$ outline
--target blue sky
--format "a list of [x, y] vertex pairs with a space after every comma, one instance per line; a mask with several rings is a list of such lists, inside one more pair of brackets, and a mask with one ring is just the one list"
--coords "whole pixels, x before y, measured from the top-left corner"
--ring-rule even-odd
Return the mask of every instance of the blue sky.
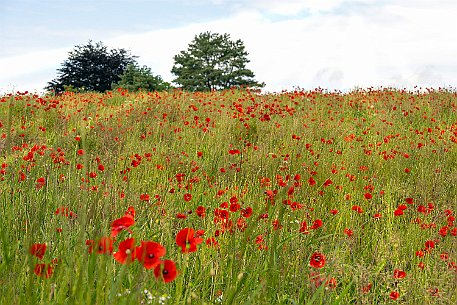
[[244, 40], [250, 62], [248, 66], [256, 75], [256, 80], [266, 82], [266, 91], [292, 90], [296, 88], [311, 89], [317, 87], [342, 90], [349, 90], [359, 87], [396, 87], [400, 88], [457, 86], [457, 0], [380, 0], [304, 0], [194, 0], [173, 1], [119, 0], [41, 0], [0, 0], [0, 92], [23, 91], [42, 91], [47, 82], [56, 77], [56, 71], [75, 45], [86, 44], [88, 40], [101, 41], [110, 48], [126, 48], [139, 57], [138, 62], [149, 67], [168, 82], [175, 78], [171, 73], [174, 55], [185, 49], [194, 36], [204, 31], [230, 34], [232, 38]]

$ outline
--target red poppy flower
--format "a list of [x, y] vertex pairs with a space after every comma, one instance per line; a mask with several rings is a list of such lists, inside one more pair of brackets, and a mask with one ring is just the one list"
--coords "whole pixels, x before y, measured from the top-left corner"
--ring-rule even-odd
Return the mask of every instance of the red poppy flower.
[[196, 210], [196, 214], [200, 217], [202, 217], [206, 216], [206, 211], [205, 207], [201, 206], [198, 206]]
[[229, 208], [231, 212], [237, 212], [240, 208], [240, 204], [238, 203], [233, 203], [229, 206], [231, 207]]
[[229, 150], [229, 154], [231, 155], [240, 154], [240, 150], [236, 149], [232, 149], [234, 150]]
[[271, 190], [266, 190], [265, 192], [265, 196], [266, 194], [269, 198], [273, 198], [274, 196], [274, 192]]
[[253, 212], [252, 213], [252, 209], [251, 207], [247, 207], [247, 208], [241, 210], [241, 215], [246, 218], [252, 217], [251, 216]]
[[145, 194], [141, 194], [140, 196], [140, 200], [143, 201], [148, 201], [150, 200], [150, 196], [149, 195], [144, 193]]
[[406, 276], [406, 272], [403, 271], [398, 269], [395, 269], [394, 272], [394, 278], [399, 279], [405, 278]]
[[312, 177], [310, 177], [308, 181], [308, 182], [310, 186], [314, 186], [316, 183], [315, 179]]
[[394, 291], [390, 293], [390, 298], [393, 300], [397, 300], [400, 295], [398, 292]]
[[194, 229], [190, 228], [184, 228], [177, 234], [176, 238], [176, 242], [179, 247], [181, 247], [183, 253], [195, 252], [198, 248], [196, 246], [202, 242], [202, 238], [196, 237], [194, 235]]
[[350, 208], [354, 211], [355, 211], [360, 214], [364, 212], [364, 211], [360, 206], [356, 205], [355, 205]]
[[93, 251], [94, 240], [86, 240], [85, 244], [88, 246], [88, 251], [91, 255]]
[[435, 242], [431, 240], [429, 240], [425, 242], [425, 245], [426, 249], [431, 249], [435, 248]]
[[396, 216], [400, 216], [404, 214], [403, 210], [399, 209], [397, 209], [394, 211], [394, 215]]
[[310, 266], [314, 268], [320, 268], [324, 267], [325, 263], [326, 263], [326, 259], [324, 255], [324, 254], [318, 252], [314, 252], [311, 257], [310, 262]]
[[326, 187], [332, 184], [333, 182], [329, 179], [328, 179], [324, 182], [323, 186]]
[[127, 229], [135, 223], [133, 216], [129, 214], [126, 214], [126, 215], [118, 219], [114, 220], [111, 224], [111, 237], [116, 237], [118, 233], [125, 229]]
[[206, 241], [206, 245], [209, 247], [217, 247], [218, 245], [218, 244], [217, 240], [213, 237], [209, 238], [207, 238]]
[[366, 286], [362, 287], [362, 291], [364, 294], [368, 293], [371, 289], [372, 287], [372, 283], [367, 284]]
[[52, 276], [53, 270], [53, 266], [50, 264], [36, 264], [34, 268], [34, 273], [38, 276], [42, 277], [49, 278]]
[[415, 255], [418, 257], [422, 257], [426, 254], [421, 250], [419, 250], [415, 252]]
[[46, 249], [46, 244], [43, 244], [35, 243], [30, 246], [29, 251], [33, 256], [35, 256], [41, 260], [44, 256]]
[[154, 272], [156, 279], [160, 279], [160, 278], [166, 283], [173, 281], [176, 277], [177, 276], [177, 272], [176, 267], [174, 262], [170, 260], [166, 260], [161, 263], [155, 267]]
[[166, 249], [160, 244], [155, 242], [147, 241], [142, 241], [140, 246], [137, 247], [135, 251], [135, 255], [139, 262], [141, 262], [146, 269], [151, 269], [161, 263], [160, 258], [165, 255]]
[[[113, 240], [109, 237], [103, 237], [99, 240], [98, 244], [97, 253], [100, 254], [111, 254], [113, 251]], [[86, 243], [87, 245], [87, 240]], [[91, 254], [91, 251], [90, 252]]]
[[301, 224], [299, 231], [301, 233], [305, 234], [309, 234], [307, 223], [306, 221], [303, 221]]
[[123, 264], [132, 262], [135, 258], [135, 239], [133, 238], [129, 238], [119, 243], [118, 250], [114, 255], [115, 260]]
[[372, 199], [372, 194], [370, 193], [365, 193], [364, 195], [365, 199], [370, 200], [368, 199]]
[[184, 193], [183, 199], [187, 202], [191, 200], [192, 199], [192, 195], [188, 193], [186, 193], [185, 195]]
[[316, 229], [322, 226], [323, 224], [322, 220], [320, 219], [316, 219], [313, 223], [311, 227], [309, 228], [312, 229]]
[[185, 219], [188, 217], [183, 213], [177, 213], [176, 217], [179, 219]]
[[130, 215], [133, 219], [135, 216], [135, 211], [134, 207], [131, 206], [130, 205], [125, 213], [125, 217], [126, 216]]
[[351, 237], [353, 234], [353, 230], [346, 228], [345, 227], [344, 232], [348, 237]]

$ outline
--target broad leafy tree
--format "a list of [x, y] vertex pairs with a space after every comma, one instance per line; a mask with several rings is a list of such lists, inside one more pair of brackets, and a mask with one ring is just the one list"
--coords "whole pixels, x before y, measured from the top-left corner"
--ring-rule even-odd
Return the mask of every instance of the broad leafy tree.
[[174, 56], [174, 65], [171, 71], [176, 77], [173, 81], [185, 90], [194, 91], [207, 91], [225, 89], [244, 86], [251, 87], [263, 87], [265, 83], [258, 83], [254, 78], [254, 73], [245, 66], [249, 63], [243, 42], [240, 40], [232, 41], [229, 34], [218, 34], [209, 32], [205, 32], [195, 36], [193, 41], [189, 44], [188, 49]]
[[68, 58], [62, 63], [61, 68], [57, 70], [58, 74], [57, 78], [48, 83], [46, 89], [54, 91], [57, 93], [64, 91], [66, 87], [78, 90], [82, 90], [103, 92], [111, 89], [113, 84], [119, 82], [121, 76], [129, 64], [137, 63], [134, 56], [124, 49], [113, 49], [109, 50], [102, 42], [93, 43], [91, 41], [86, 45], [77, 45], [69, 54]]
[[164, 82], [160, 76], [154, 76], [152, 73], [150, 68], [146, 66], [141, 67], [137, 66], [139, 65], [129, 64], [126, 69], [122, 75], [120, 81], [113, 88], [122, 88], [127, 89], [130, 91], [136, 91], [140, 89], [148, 91], [164, 91], [170, 89], [170, 83]]

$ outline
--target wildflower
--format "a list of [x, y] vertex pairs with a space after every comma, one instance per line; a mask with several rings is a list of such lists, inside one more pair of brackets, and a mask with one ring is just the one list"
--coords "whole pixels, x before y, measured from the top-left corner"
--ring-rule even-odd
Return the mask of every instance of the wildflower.
[[176, 266], [174, 262], [170, 260], [166, 260], [155, 266], [154, 275], [158, 280], [160, 278], [166, 283], [173, 281], [176, 278], [177, 274]]
[[207, 238], [206, 242], [205, 242], [208, 247], [217, 247], [218, 245], [218, 244], [217, 240], [213, 237], [209, 238]]
[[126, 215], [118, 219], [114, 220], [111, 224], [111, 237], [116, 237], [118, 233], [125, 229], [127, 229], [135, 223], [134, 219], [130, 214], [126, 214]]
[[229, 208], [231, 212], [236, 212], [241, 208], [239, 203], [232, 203]]
[[323, 186], [326, 187], [332, 184], [333, 182], [329, 179], [328, 179], [324, 182]]
[[314, 186], [316, 183], [315, 179], [312, 177], [310, 177], [308, 181], [308, 182], [310, 186]]
[[366, 294], [370, 291], [372, 287], [372, 283], [371, 283], [367, 284], [368, 285], [362, 287], [362, 291], [365, 295]]
[[404, 214], [403, 210], [399, 209], [397, 209], [394, 211], [394, 215], [396, 216], [400, 216]]
[[29, 251], [33, 256], [35, 256], [41, 260], [44, 256], [46, 249], [46, 244], [43, 244], [35, 243], [30, 246]]
[[94, 240], [86, 240], [85, 244], [88, 246], [88, 251], [91, 255], [93, 251]]
[[36, 264], [34, 268], [34, 273], [38, 276], [42, 277], [49, 278], [52, 276], [53, 270], [53, 266], [50, 264], [45, 265], [47, 264], [39, 263], [41, 264]]
[[41, 177], [37, 179], [36, 182], [36, 189], [40, 189], [41, 188], [45, 185], [46, 181], [44, 177]]
[[305, 234], [309, 234], [307, 223], [306, 221], [303, 221], [301, 224], [299, 231], [301, 233]]
[[123, 264], [132, 262], [135, 258], [135, 239], [133, 238], [129, 238], [119, 243], [118, 250], [118, 251], [114, 253], [114, 256], [115, 260]]
[[150, 199], [150, 195], [149, 195], [145, 193], [140, 195], [140, 200], [142, 201], [146, 201], [147, 203]]
[[310, 260], [310, 266], [314, 268], [323, 268], [326, 262], [326, 258], [324, 255], [324, 254], [318, 252], [314, 252], [311, 257]]
[[188, 217], [183, 213], [177, 213], [176, 218], [181, 219], [185, 219]]
[[425, 242], [425, 248], [427, 249], [431, 249], [435, 248], [435, 242], [431, 240], [429, 240]]
[[141, 262], [146, 269], [152, 269], [162, 262], [160, 262], [160, 258], [165, 255], [166, 249], [160, 244], [155, 242], [149, 241], [142, 241], [140, 246], [137, 247], [135, 251], [135, 255], [139, 262]]
[[355, 211], [360, 214], [364, 212], [364, 211], [360, 206], [356, 205], [355, 205], [353, 206], [352, 206], [351, 210]]
[[200, 217], [205, 217], [206, 215], [206, 211], [205, 207], [201, 206], [198, 206], [196, 210], [196, 214]]
[[[113, 251], [113, 240], [109, 237], [103, 237], [99, 240], [98, 244], [97, 253], [100, 254], [111, 254]], [[90, 253], [92, 252], [90, 251], [89, 251]], [[86, 243], [87, 245], [87, 240]]]
[[353, 230], [346, 228], [345, 227], [344, 232], [348, 237], [351, 237], [353, 234]]
[[309, 228], [311, 229], [315, 229], [320, 228], [323, 224], [322, 220], [320, 219], [316, 219], [313, 223], [311, 227]]
[[406, 276], [406, 272], [403, 271], [399, 269], [395, 269], [394, 272], [394, 278], [399, 279], [405, 278]]
[[392, 291], [389, 296], [392, 300], [397, 300], [400, 295], [398, 292], [394, 291]]
[[241, 209], [241, 215], [246, 218], [252, 217], [251, 216], [253, 212], [252, 213], [252, 208], [250, 207], [248, 207], [244, 209]]
[[195, 252], [197, 249], [197, 245], [201, 243], [202, 242], [202, 238], [196, 237], [194, 235], [194, 229], [190, 228], [184, 228], [177, 234], [176, 238], [176, 242], [179, 247], [181, 247], [183, 253]]
[[190, 193], [186, 193], [185, 195], [184, 193], [183, 199], [187, 202], [191, 200], [192, 199], [192, 195]]

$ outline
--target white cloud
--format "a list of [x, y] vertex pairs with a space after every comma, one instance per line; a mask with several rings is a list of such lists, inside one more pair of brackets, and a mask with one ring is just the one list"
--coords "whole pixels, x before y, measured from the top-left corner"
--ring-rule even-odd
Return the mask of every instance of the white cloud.
[[[453, 13], [456, 7], [455, 2], [445, 1], [431, 5], [422, 0], [415, 6], [408, 0], [392, 2], [381, 6], [371, 5], [375, 1], [361, 1], [365, 6], [359, 10], [355, 1], [344, 10], [343, 1], [305, 1], [273, 1], [254, 0], [236, 14], [214, 22], [192, 24], [177, 28], [121, 36], [102, 41], [109, 47], [130, 49], [132, 54], [139, 55], [138, 63], [148, 65], [155, 74], [159, 74], [167, 81], [174, 79], [170, 72], [173, 64], [173, 56], [186, 48], [195, 35], [206, 30], [221, 33], [230, 33], [233, 39], [240, 39], [244, 42], [251, 61], [248, 66], [256, 75], [256, 79], [267, 84], [266, 91], [292, 90], [294, 86], [307, 89], [318, 87], [347, 90], [355, 87], [386, 86], [411, 88], [415, 85], [426, 87], [451, 86], [455, 88], [457, 84], [457, 40], [457, 28]], [[48, 53], [40, 53], [0, 60], [0, 71], [8, 61], [7, 70], [14, 74], [16, 79], [27, 74], [33, 65], [35, 71], [58, 67], [69, 50], [55, 50]], [[300, 10], [328, 11], [326, 13], [315, 13], [307, 16], [275, 21], [260, 12], [262, 7], [279, 14]], [[7, 79], [2, 74], [1, 85]], [[50, 80], [49, 75], [42, 83]]]

